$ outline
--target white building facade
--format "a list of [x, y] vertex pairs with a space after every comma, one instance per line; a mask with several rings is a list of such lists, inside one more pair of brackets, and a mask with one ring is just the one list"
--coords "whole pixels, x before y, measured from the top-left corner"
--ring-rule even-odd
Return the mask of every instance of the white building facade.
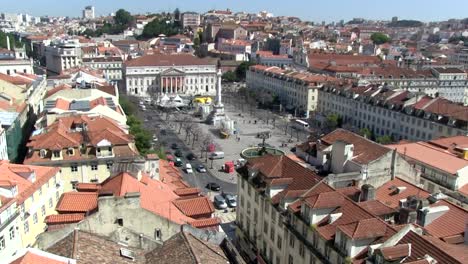
[[60, 74], [62, 71], [82, 65], [82, 52], [80, 46], [79, 40], [68, 40], [57, 43], [51, 45], [45, 48], [45, 53], [47, 70], [53, 73]]
[[191, 96], [196, 95], [203, 95], [214, 96], [216, 93], [216, 64], [204, 59], [200, 59], [191, 55], [183, 54], [166, 55], [164, 54], [156, 54], [140, 57], [140, 58], [128, 61], [124, 67], [124, 75], [127, 94], [140, 97], [147, 97], [167, 95]]

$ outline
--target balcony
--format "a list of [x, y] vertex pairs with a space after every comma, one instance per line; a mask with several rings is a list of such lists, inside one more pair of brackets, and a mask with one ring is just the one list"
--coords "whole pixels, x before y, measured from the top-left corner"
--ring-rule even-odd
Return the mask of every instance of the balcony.
[[2, 233], [4, 229], [10, 225], [19, 215], [20, 214], [18, 210], [16, 210], [15, 213], [12, 214], [6, 221], [2, 222], [0, 222], [0, 233]]

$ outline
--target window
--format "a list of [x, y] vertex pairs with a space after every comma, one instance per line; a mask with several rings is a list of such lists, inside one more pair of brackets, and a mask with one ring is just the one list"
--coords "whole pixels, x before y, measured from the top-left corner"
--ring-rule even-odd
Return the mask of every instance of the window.
[[29, 233], [29, 224], [28, 220], [25, 220], [24, 225], [24, 231], [26, 234]]
[[295, 240], [294, 236], [292, 234], [290, 235], [289, 244], [291, 248], [294, 248]]
[[294, 264], [294, 261], [292, 256], [290, 255], [289, 254], [288, 263], [289, 264]]
[[270, 238], [274, 243], [275, 235], [275, 230], [273, 225], [271, 227], [270, 234]]
[[270, 207], [266, 199], [264, 201], [264, 210], [266, 214], [269, 214], [269, 207]]
[[162, 236], [162, 234], [161, 229], [157, 228], [156, 230], [155, 228], [155, 237], [157, 240], [161, 240]]
[[53, 206], [53, 199], [51, 198], [49, 198], [48, 204], [49, 208], [52, 208]]
[[330, 254], [331, 248], [327, 245], [325, 245], [325, 256], [328, 260], [330, 256]]
[[117, 219], [117, 223], [119, 226], [123, 226], [123, 221], [124, 223], [123, 218], [119, 218]]
[[77, 164], [73, 164], [69, 167], [71, 168], [71, 172], [77, 172], [78, 170], [78, 165]]
[[98, 170], [98, 165], [96, 164], [91, 164], [91, 170], [94, 171]]
[[43, 216], [47, 215], [46, 214], [46, 209], [44, 204], [41, 208], [42, 217]]
[[42, 185], [39, 189], [39, 195], [42, 195]]
[[9, 234], [10, 240], [13, 240], [15, 237], [15, 228], [13, 225], [9, 230]]
[[281, 251], [282, 245], [282, 239], [280, 235], [278, 235], [277, 240], [277, 245], [278, 249], [280, 249]]
[[68, 148], [67, 151], [67, 155], [72, 156], [74, 155], [74, 149], [72, 148]]
[[249, 185], [247, 189], [248, 195], [249, 196], [251, 196], [251, 189]]
[[106, 168], [109, 170], [112, 168], [113, 164], [112, 162], [107, 162], [106, 164]]
[[265, 220], [264, 222], [264, 233], [267, 234], [268, 232], [268, 224]]
[[301, 257], [304, 257], [304, 252], [305, 252], [304, 248], [304, 244], [300, 243], [302, 244], [299, 244], [299, 255], [301, 255]]
[[76, 190], [78, 182], [79, 181], [72, 181], [70, 182], [72, 186], [73, 191], [74, 190]]
[[59, 196], [59, 192], [57, 190], [56, 195], [56, 199], [58, 202]]
[[280, 259], [277, 255], [276, 260], [276, 264], [280, 264]]
[[55, 158], [59, 158], [60, 156], [60, 151], [53, 151], [53, 157]]
[[5, 247], [5, 241], [4, 236], [1, 236], [0, 239], [0, 250], [3, 250]]
[[33, 223], [36, 224], [38, 223], [38, 219], [37, 212], [33, 214]]

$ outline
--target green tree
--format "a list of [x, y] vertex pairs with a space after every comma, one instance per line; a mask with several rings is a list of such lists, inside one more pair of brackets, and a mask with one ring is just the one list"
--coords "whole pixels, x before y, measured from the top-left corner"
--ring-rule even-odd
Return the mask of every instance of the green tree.
[[222, 79], [227, 82], [233, 82], [237, 81], [237, 77], [235, 73], [231, 71], [229, 71], [225, 72], [222, 76]]
[[393, 140], [390, 136], [386, 135], [378, 137], [376, 141], [381, 144], [389, 144], [393, 142]]
[[119, 9], [116, 13], [114, 19], [115, 23], [119, 25], [129, 26], [134, 20], [134, 17], [127, 11], [123, 9]]
[[144, 27], [142, 35], [139, 37], [143, 38], [147, 38], [146, 39], [159, 36], [161, 34], [165, 34], [163, 35], [170, 36], [175, 35], [179, 33], [179, 29], [178, 28], [174, 23], [169, 20], [163, 19], [155, 19], [149, 23]]
[[362, 136], [367, 138], [370, 139], [372, 138], [372, 131], [367, 128], [361, 128], [363, 129], [359, 129], [361, 130], [359, 131]]
[[136, 112], [136, 108], [134, 104], [126, 97], [122, 95], [119, 98], [119, 103], [122, 108], [127, 115], [132, 115]]
[[341, 127], [342, 123], [342, 119], [339, 115], [335, 114], [331, 114], [327, 116], [326, 123], [327, 127], [332, 130], [336, 128]]
[[249, 61], [250, 62], [242, 62], [236, 69], [236, 73], [235, 71], [238, 80], [245, 80], [246, 76], [246, 73], [250, 66], [254, 65], [254, 63]]
[[379, 45], [390, 42], [390, 37], [388, 35], [378, 32], [376, 33], [374, 33], [371, 35], [371, 39], [375, 45]]

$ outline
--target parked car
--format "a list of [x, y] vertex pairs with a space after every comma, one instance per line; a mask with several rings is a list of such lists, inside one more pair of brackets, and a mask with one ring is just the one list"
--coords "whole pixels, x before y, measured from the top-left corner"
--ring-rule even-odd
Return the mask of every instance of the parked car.
[[221, 209], [226, 209], [228, 206], [226, 202], [226, 201], [223, 196], [219, 195], [215, 195], [217, 196], [214, 196], [213, 202], [216, 208]]
[[224, 157], [224, 152], [211, 152], [209, 155], [209, 159], [213, 159], [211, 160], [218, 159], [223, 159]]
[[237, 195], [228, 194], [224, 194], [224, 197], [228, 206], [231, 207], [236, 207], [237, 205]]
[[180, 167], [184, 166], [183, 165], [183, 163], [181, 159], [180, 158], [176, 158], [175, 161], [175, 166]]
[[208, 183], [206, 186], [207, 189], [214, 191], [220, 191], [221, 188], [220, 188], [219, 184], [215, 183]]
[[176, 143], [172, 143], [171, 146], [171, 148], [175, 150], [179, 149], [179, 147]]
[[160, 131], [160, 135], [166, 135], [166, 133], [167, 135], [166, 130], [165, 131], [164, 129]]
[[182, 151], [178, 150], [176, 150], [174, 154], [176, 157], [182, 157], [183, 154]]
[[192, 153], [188, 153], [190, 154], [186, 154], [188, 155], [186, 156], [188, 160], [191, 160], [192, 161], [196, 159], [196, 156]]
[[205, 173], [207, 172], [205, 166], [200, 164], [200, 165], [197, 166], [196, 169], [199, 173]]
[[185, 168], [186, 172], [191, 174], [192, 172], [193, 174], [193, 170], [192, 167], [190, 163], [186, 163]]
[[157, 136], [155, 134], [153, 137], [153, 142], [157, 142], [158, 140]]

